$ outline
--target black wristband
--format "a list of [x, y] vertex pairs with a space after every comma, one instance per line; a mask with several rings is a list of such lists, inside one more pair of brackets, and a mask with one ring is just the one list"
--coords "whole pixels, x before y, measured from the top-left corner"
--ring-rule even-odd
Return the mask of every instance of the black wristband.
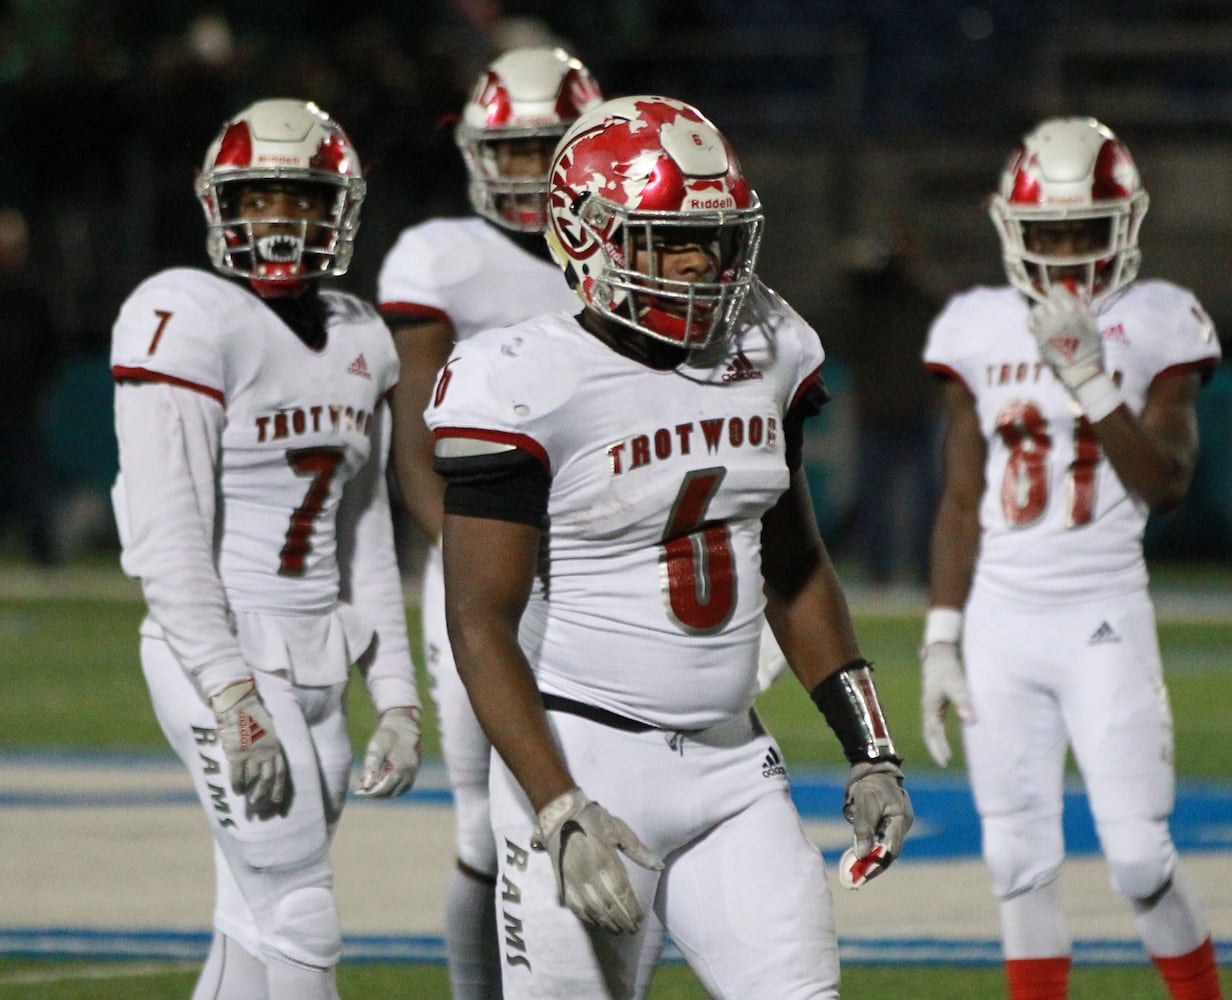
[[871, 674], [872, 664], [864, 658], [858, 658], [846, 664], [811, 690], [811, 697], [840, 741], [847, 759], [851, 764], [889, 762], [900, 764], [901, 760], [896, 753], [888, 727], [880, 706]]

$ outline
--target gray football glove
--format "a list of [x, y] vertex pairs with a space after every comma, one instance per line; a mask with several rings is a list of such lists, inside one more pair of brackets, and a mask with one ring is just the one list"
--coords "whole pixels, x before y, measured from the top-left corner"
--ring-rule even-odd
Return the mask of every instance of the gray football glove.
[[902, 786], [903, 774], [897, 765], [888, 761], [878, 763], [859, 762], [851, 767], [847, 784], [843, 812], [844, 816], [854, 827], [853, 845], [856, 857], [862, 859], [871, 854], [875, 845], [884, 849], [877, 862], [883, 871], [901, 852], [904, 839], [914, 820], [914, 814], [908, 794]]
[[626, 824], [586, 797], [580, 789], [574, 788], [551, 801], [539, 811], [537, 828], [531, 842], [533, 848], [548, 852], [556, 877], [560, 900], [582, 921], [615, 933], [636, 933], [645, 915], [616, 850], [621, 851], [637, 864], [652, 871], [662, 870], [664, 864], [633, 832]]
[[284, 798], [289, 805], [287, 763], [271, 716], [258, 695], [254, 680], [248, 679], [230, 685], [210, 699], [210, 706], [215, 715], [221, 743], [228, 762], [231, 786], [235, 793], [244, 795], [251, 813], [264, 820], [284, 810]]
[[377, 726], [368, 744], [357, 795], [384, 798], [397, 796], [411, 788], [419, 770], [421, 758], [421, 740], [417, 708], [390, 708], [382, 713]]
[[921, 648], [922, 682], [921, 704], [923, 737], [930, 755], [940, 767], [946, 767], [952, 756], [946, 732], [946, 718], [951, 705], [962, 722], [973, 722], [975, 717], [957, 644], [953, 642], [933, 642]]

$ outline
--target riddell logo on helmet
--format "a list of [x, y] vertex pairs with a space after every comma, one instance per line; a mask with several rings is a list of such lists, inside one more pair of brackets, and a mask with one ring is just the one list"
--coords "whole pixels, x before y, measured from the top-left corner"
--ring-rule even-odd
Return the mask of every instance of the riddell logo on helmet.
[[733, 208], [737, 207], [733, 197], [729, 195], [719, 198], [699, 198], [687, 199], [681, 207], [686, 210], [691, 209], [700, 210]]
[[299, 162], [300, 157], [292, 155], [278, 155], [262, 154], [257, 157], [257, 162], [261, 164], [294, 164]]

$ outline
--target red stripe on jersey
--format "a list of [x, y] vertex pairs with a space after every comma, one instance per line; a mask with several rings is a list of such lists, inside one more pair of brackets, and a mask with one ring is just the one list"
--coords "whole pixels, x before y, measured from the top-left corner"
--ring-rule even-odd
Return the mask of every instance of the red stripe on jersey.
[[820, 366], [815, 369], [804, 379], [796, 390], [789, 405], [785, 412], [790, 412], [808, 389], [820, 381]]
[[510, 445], [529, 454], [538, 460], [550, 475], [551, 471], [550, 460], [546, 451], [538, 442], [526, 435], [484, 429], [452, 427], [443, 427], [435, 429], [434, 438], [463, 438], [486, 441]]
[[201, 393], [225, 406], [225, 397], [223, 392], [214, 388], [162, 373], [142, 368], [132, 368], [121, 366], [112, 366], [112, 377], [116, 382], [129, 381], [164, 383], [184, 388]]
[[1211, 374], [1218, 365], [1218, 358], [1208, 357], [1195, 361], [1179, 363], [1168, 367], [1157, 373], [1152, 380], [1152, 385], [1162, 379], [1196, 372], [1202, 375], [1203, 383], [1209, 380]]
[[962, 385], [972, 395], [970, 388], [962, 377], [957, 371], [942, 363], [930, 362], [926, 362], [925, 365], [926, 370], [953, 380]]
[[383, 317], [390, 320], [429, 321], [439, 321], [453, 327], [452, 321], [448, 313], [438, 308], [411, 302], [394, 301], [380, 304], [377, 309]]

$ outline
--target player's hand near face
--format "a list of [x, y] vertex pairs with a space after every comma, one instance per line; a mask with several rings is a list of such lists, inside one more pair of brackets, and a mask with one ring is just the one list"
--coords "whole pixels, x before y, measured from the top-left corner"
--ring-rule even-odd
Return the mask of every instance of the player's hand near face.
[[637, 864], [652, 871], [661, 871], [664, 866], [662, 860], [641, 841], [626, 824], [586, 797], [580, 789], [574, 788], [555, 798], [538, 812], [538, 825], [532, 846], [549, 854], [556, 877], [561, 900], [582, 921], [615, 933], [636, 933], [644, 917], [644, 910], [633, 889], [617, 851], [622, 852]]
[[234, 793], [244, 795], [252, 813], [262, 820], [283, 812], [289, 803], [289, 773], [283, 749], [275, 729], [273, 719], [257, 693], [254, 679], [248, 679], [230, 685], [209, 700], [216, 717], [221, 741], [228, 763], [231, 785]]
[[1047, 300], [1035, 304], [1029, 312], [1027, 324], [1039, 348], [1041, 359], [1047, 363], [1062, 383], [1082, 406], [1089, 420], [1094, 423], [1105, 418], [1122, 403], [1122, 395], [1105, 370], [1103, 345], [1097, 322], [1083, 296], [1061, 284], [1050, 288]]
[[412, 787], [418, 772], [421, 760], [421, 739], [418, 707], [397, 707], [383, 712], [367, 747], [360, 783], [357, 791], [359, 795], [380, 798], [388, 798], [400, 795]]

